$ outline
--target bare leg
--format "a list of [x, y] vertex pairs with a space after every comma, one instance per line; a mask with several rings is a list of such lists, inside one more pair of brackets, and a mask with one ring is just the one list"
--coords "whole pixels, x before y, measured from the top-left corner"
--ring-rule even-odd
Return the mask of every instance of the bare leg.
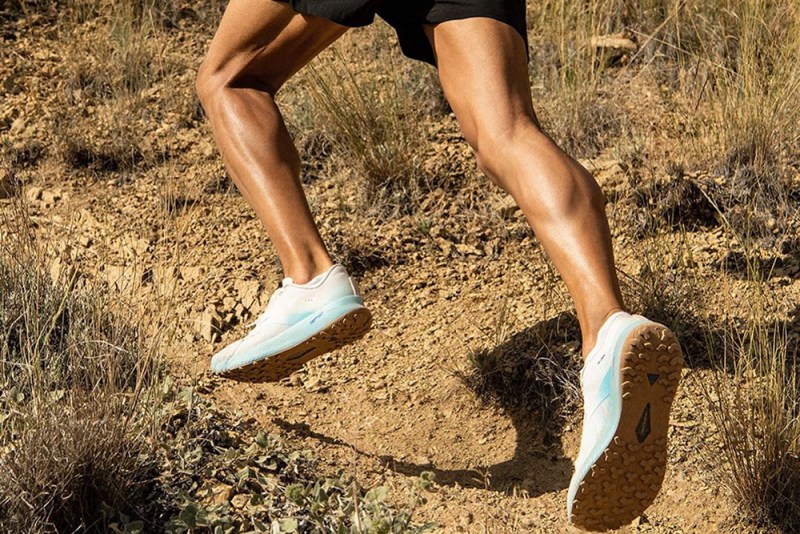
[[584, 357], [594, 345], [597, 332], [608, 315], [624, 308], [615, 271], [609, 228], [604, 209], [605, 197], [591, 175], [579, 164], [560, 149], [540, 128], [532, 104], [523, 39], [510, 26], [489, 18], [470, 18], [448, 21], [425, 29], [435, 51], [442, 86], [468, 141], [475, 151], [480, 169], [513, 196], [564, 280], [574, 300], [582, 331]]
[[245, 198], [257, 213], [276, 249], [286, 274], [301, 284], [331, 266], [332, 262], [312, 218], [299, 178], [301, 163], [273, 96], [287, 79], [345, 32], [346, 28], [321, 18], [301, 16], [285, 4], [269, 0], [231, 0], [198, 74], [197, 90], [230, 175]]

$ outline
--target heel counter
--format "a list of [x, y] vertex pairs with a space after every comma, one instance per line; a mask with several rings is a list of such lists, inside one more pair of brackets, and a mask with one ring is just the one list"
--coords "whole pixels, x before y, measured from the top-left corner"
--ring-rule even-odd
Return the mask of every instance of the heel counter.
[[333, 293], [338, 297], [349, 296], [351, 295], [360, 296], [359, 286], [346, 270], [341, 264], [336, 264], [332, 270], [327, 281], [334, 288]]

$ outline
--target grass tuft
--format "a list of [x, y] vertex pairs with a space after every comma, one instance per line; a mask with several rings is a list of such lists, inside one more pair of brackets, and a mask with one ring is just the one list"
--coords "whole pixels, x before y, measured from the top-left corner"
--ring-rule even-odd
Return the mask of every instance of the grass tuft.
[[413, 211], [420, 201], [423, 193], [431, 187], [430, 180], [423, 167], [426, 135], [418, 116], [415, 100], [412, 93], [394, 78], [391, 60], [385, 51], [377, 59], [377, 72], [357, 73], [339, 50], [335, 50], [330, 59], [320, 59], [310, 67], [311, 78], [310, 91], [315, 106], [316, 120], [332, 143], [341, 160], [358, 175], [366, 195], [367, 204], [378, 205], [391, 212], [402, 213]]
[[11, 442], [10, 449], [0, 459], [0, 494], [5, 512], [4, 525], [17, 532], [73, 532], [77, 530], [95, 532], [107, 531], [109, 521], [117, 518], [119, 513], [136, 514], [142, 509], [153, 480], [152, 452], [142, 433], [133, 432], [129, 420], [129, 406], [106, 394], [98, 393], [84, 399], [74, 398], [48, 403], [25, 416], [17, 438]]
[[796, 532], [800, 527], [800, 410], [800, 382], [798, 376], [796, 341], [789, 338], [786, 323], [769, 319], [764, 310], [754, 310], [756, 314], [741, 320], [729, 319], [727, 328], [718, 337], [710, 336], [709, 351], [723, 357], [722, 370], [732, 370], [732, 376], [721, 372], [705, 393], [713, 419], [719, 429], [720, 449], [717, 453], [724, 477], [746, 518], [759, 525], [777, 527], [786, 532]]

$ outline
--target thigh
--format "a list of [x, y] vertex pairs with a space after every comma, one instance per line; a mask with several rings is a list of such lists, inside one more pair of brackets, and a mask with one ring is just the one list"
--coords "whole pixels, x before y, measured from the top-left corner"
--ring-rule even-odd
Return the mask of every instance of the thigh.
[[493, 135], [507, 131], [519, 121], [536, 122], [536, 117], [532, 105], [528, 73], [526, 44], [519, 33], [510, 25], [488, 17], [471, 17], [425, 26], [425, 31], [433, 47], [443, 90], [463, 130], [467, 140], [474, 148], [480, 144], [479, 135]]
[[202, 67], [208, 77], [217, 78], [219, 83], [229, 86], [246, 86], [274, 93], [296, 72], [344, 33], [348, 28], [323, 18], [297, 13], [286, 3], [273, 0], [231, 0], [226, 9]]

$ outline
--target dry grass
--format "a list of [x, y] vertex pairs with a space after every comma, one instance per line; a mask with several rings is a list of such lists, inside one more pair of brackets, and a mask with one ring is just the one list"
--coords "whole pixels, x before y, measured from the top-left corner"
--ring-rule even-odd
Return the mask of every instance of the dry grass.
[[376, 49], [377, 56], [368, 72], [357, 72], [352, 65], [362, 63], [349, 58], [345, 59], [338, 48], [309, 66], [310, 80], [309, 91], [315, 105], [312, 111], [316, 125], [330, 140], [341, 165], [353, 171], [363, 186], [366, 204], [375, 205], [388, 212], [407, 213], [418, 205], [424, 192], [430, 189], [432, 181], [423, 167], [428, 139], [418, 109], [415, 94], [394, 75], [397, 70], [389, 50], [385, 47]]
[[[744, 252], [748, 300], [731, 304], [722, 314], [723, 331], [710, 338], [709, 353], [723, 356], [723, 370], [732, 370], [732, 376], [720, 376], [707, 395], [723, 444], [720, 459], [728, 483], [746, 515], [757, 522], [773, 524], [788, 532], [800, 530], [800, 386], [798, 376], [796, 342], [789, 337], [790, 323], [779, 315], [780, 304], [769, 290], [761, 263], [764, 249], [771, 256], [791, 249], [796, 239], [798, 208], [794, 184], [797, 174], [796, 162], [800, 147], [800, 104], [800, 80], [796, 77], [800, 64], [800, 15], [796, 3], [788, 1], [766, 2], [755, 0], [736, 4], [735, 18], [730, 23], [732, 53], [715, 59], [722, 65], [715, 72], [712, 140], [709, 152], [722, 155], [720, 168], [725, 180], [716, 200], [731, 240]], [[727, 315], [744, 305], [744, 317], [738, 320]]]
[[482, 400], [501, 407], [510, 413], [526, 413], [525, 417], [537, 417], [549, 435], [556, 436], [565, 419], [580, 404], [579, 375], [582, 364], [579, 326], [577, 318], [573, 313], [563, 311], [568, 304], [568, 294], [556, 271], [538, 246], [533, 252], [531, 276], [539, 279], [541, 284], [537, 298], [542, 306], [542, 319], [531, 326], [511, 310], [509, 298], [504, 298], [492, 323], [483, 328], [485, 343], [471, 349], [468, 354], [470, 366], [466, 369], [456, 370], [454, 374]]
[[531, 66], [534, 82], [534, 94], [541, 111], [543, 124], [565, 150], [577, 157], [596, 155], [609, 145], [621, 133], [624, 119], [613, 95], [603, 84], [606, 67], [611, 59], [607, 52], [592, 46], [592, 37], [609, 33], [614, 28], [613, 19], [616, 13], [615, 2], [601, 2], [593, 0], [589, 2], [560, 1], [538, 2], [530, 8], [529, 16], [533, 29], [530, 35], [543, 41], [533, 45]]
[[137, 517], [148, 508], [147, 497], [153, 483], [154, 470], [153, 455], [143, 435], [132, 430], [129, 407], [102, 393], [80, 400], [72, 396], [69, 400], [47, 404], [27, 416], [29, 420], [0, 462], [3, 472], [0, 482], [0, 492], [6, 516], [2, 522], [9, 530], [20, 532], [72, 532], [76, 530], [95, 532], [106, 532], [111, 521], [119, 521], [121, 513]]
[[496, 404], [509, 411], [520, 410], [540, 419], [544, 428], [557, 429], [564, 415], [573, 412], [579, 397], [577, 386], [581, 360], [579, 350], [580, 346], [575, 340], [580, 335], [577, 320], [573, 314], [563, 313], [513, 334], [509, 331], [513, 326], [503, 307], [487, 341], [489, 347], [472, 351], [469, 355], [471, 368], [466, 371], [455, 372], [457, 376], [483, 400]]
[[704, 391], [712, 417], [719, 430], [721, 447], [717, 454], [724, 478], [740, 505], [744, 517], [758, 525], [774, 526], [786, 532], [796, 532], [800, 527], [800, 403], [800, 370], [797, 359], [796, 338], [790, 338], [788, 322], [773, 318], [772, 299], [759, 291], [759, 284], [753, 284], [748, 314], [742, 319], [724, 313], [707, 324], [710, 359], [723, 359], [714, 380]]
[[144, 496], [150, 483], [152, 455], [146, 438], [153, 424], [149, 390], [158, 383], [159, 365], [152, 351], [157, 337], [144, 342], [145, 324], [111, 313], [110, 297], [84, 286], [69, 269], [52, 270], [45, 251], [36, 246], [25, 212], [21, 207], [13, 218], [2, 221], [6, 230], [0, 237], [0, 379], [3, 393], [0, 402], [4, 415], [0, 428], [3, 453], [0, 457], [0, 501], [3, 511], [0, 523], [12, 531], [67, 532], [77, 528], [102, 532], [120, 513], [137, 514], [148, 507]]
[[796, 75], [800, 68], [800, 11], [795, 3], [788, 0], [773, 2], [752, 0], [739, 3], [729, 29], [732, 51], [727, 55], [714, 54], [711, 59], [719, 66], [710, 74], [712, 102], [709, 129], [706, 135], [706, 153], [710, 165], [714, 164], [725, 180], [716, 195], [716, 201], [737, 234], [763, 246], [781, 248], [785, 239], [794, 239], [798, 218], [796, 183], [798, 156], [800, 152], [800, 78]]
[[[64, 60], [58, 74], [63, 81], [58, 87], [59, 104], [52, 112], [52, 130], [57, 151], [68, 167], [105, 173], [118, 171], [127, 172], [156, 165], [173, 155], [168, 138], [195, 119], [197, 104], [192, 88], [190, 66], [186, 60], [174, 51], [175, 42], [169, 33], [183, 16], [189, 24], [202, 25], [219, 6], [201, 11], [187, 10], [184, 14], [176, 1], [143, 0], [136, 2], [115, 1], [107, 4], [94, 0], [76, 1], [60, 6], [56, 24], [59, 42], [64, 44]], [[181, 82], [173, 91], [162, 92], [153, 90], [165, 83]], [[55, 3], [40, 8], [45, 13], [52, 13]]]

